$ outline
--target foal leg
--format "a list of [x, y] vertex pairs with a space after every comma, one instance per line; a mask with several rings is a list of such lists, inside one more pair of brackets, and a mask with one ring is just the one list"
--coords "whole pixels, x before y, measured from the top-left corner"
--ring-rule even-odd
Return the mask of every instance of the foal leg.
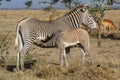
[[[84, 64], [85, 53], [86, 55], [86, 52], [89, 56], [91, 61], [91, 64], [93, 64], [93, 58], [91, 53], [90, 52], [88, 44], [89, 46], [89, 42], [87, 45], [83, 44], [79, 45], [79, 48], [81, 45], [81, 51], [83, 54], [83, 60], [82, 60]], [[87, 42], [88, 42], [88, 41], [87, 40]]]
[[82, 56], [82, 65], [84, 65], [85, 59], [85, 53], [83, 49], [84, 48], [81, 48]]
[[81, 58], [82, 56], [82, 66], [84, 63], [85, 57], [85, 53], [84, 46], [79, 43], [78, 45], [82, 53]]
[[91, 63], [92, 65], [94, 63], [92, 54], [91, 53], [89, 49], [89, 48], [84, 47], [85, 52], [88, 53], [89, 57], [90, 57]]
[[[60, 66], [64, 66], [62, 65], [68, 66], [68, 64], [66, 54], [65, 47], [64, 49], [60, 49]], [[63, 62], [64, 62], [64, 63], [63, 64]]]

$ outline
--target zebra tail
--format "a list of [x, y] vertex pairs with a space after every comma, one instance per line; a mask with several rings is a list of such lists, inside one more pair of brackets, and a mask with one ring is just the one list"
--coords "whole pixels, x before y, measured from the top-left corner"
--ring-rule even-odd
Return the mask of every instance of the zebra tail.
[[15, 42], [15, 51], [17, 49], [18, 43], [18, 35], [16, 35]]
[[16, 50], [18, 46], [19, 36], [19, 27], [21, 26], [17, 26], [16, 30], [16, 34], [15, 43], [15, 50]]

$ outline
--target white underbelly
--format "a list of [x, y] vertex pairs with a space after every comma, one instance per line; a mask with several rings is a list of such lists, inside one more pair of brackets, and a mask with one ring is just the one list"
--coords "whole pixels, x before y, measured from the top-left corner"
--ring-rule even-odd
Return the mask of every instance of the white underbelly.
[[78, 41], [74, 42], [64, 42], [65, 47], [67, 47], [75, 45], [80, 42]]

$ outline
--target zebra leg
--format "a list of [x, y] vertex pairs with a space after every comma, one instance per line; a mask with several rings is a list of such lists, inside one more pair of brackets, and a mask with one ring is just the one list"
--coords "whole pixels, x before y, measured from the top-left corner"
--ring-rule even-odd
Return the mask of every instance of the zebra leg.
[[92, 54], [90, 52], [89, 48], [84, 47], [85, 52], [88, 53], [89, 57], [90, 57], [91, 63], [92, 65], [94, 63]]
[[85, 53], [84, 46], [82, 44], [78, 43], [78, 45], [81, 51], [82, 55], [81, 54], [82, 60], [82, 66], [84, 63], [85, 57]]
[[61, 66], [65, 65], [67, 68], [68, 64], [66, 54], [66, 53], [65, 49], [60, 49], [60, 66]]
[[21, 68], [24, 72], [25, 69], [24, 62], [24, 57], [27, 52], [31, 46], [31, 43], [32, 45], [33, 41], [27, 41], [30, 43], [26, 43], [23, 47], [20, 54], [20, 58]]
[[63, 66], [63, 51], [65, 50], [61, 49], [60, 50], [60, 66]]
[[68, 65], [66, 53], [66, 52], [64, 48], [63, 58], [64, 56], [64, 63], [67, 68], [68, 66]]
[[83, 48], [81, 48], [82, 56], [82, 65], [84, 65], [85, 56], [85, 52], [84, 52]]
[[92, 65], [94, 62], [93, 57], [90, 53], [89, 51], [88, 53], [90, 57], [91, 63]]
[[18, 72], [20, 69], [20, 67], [19, 67], [21, 63], [21, 69], [24, 70], [25, 70], [24, 66], [24, 62], [23, 55], [19, 52], [18, 51], [17, 58], [17, 68]]
[[18, 51], [17, 58], [17, 68], [18, 72], [20, 69], [19, 64], [20, 66], [20, 53]]
[[23, 72], [25, 70], [24, 61], [24, 54], [22, 52], [21, 55], [19, 56], [21, 56], [20, 60], [21, 64], [21, 68]]

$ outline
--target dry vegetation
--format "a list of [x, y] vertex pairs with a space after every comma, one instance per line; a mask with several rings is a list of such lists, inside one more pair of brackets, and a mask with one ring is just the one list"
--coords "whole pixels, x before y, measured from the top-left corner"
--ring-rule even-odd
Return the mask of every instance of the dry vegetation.
[[[49, 20], [49, 16], [51, 13], [43, 11], [37, 10], [1, 10], [0, 13], [0, 43], [2, 39], [9, 31], [9, 37], [8, 35], [7, 40], [9, 43], [10, 47], [8, 56], [6, 60], [7, 66], [5, 67], [0, 66], [0, 80], [120, 80], [120, 39], [116, 40], [112, 39], [103, 39], [102, 42], [102, 48], [97, 48], [97, 39], [91, 37], [90, 41], [91, 43], [91, 52], [94, 58], [95, 64], [90, 66], [89, 63], [89, 57], [87, 56], [86, 60], [86, 64], [83, 66], [81, 66], [81, 59], [80, 50], [77, 48], [72, 48], [71, 51], [71, 57], [69, 60], [70, 66], [67, 68], [60, 68], [59, 65], [59, 50], [56, 48], [41, 48], [34, 45], [32, 47], [26, 57], [25, 63], [25, 67], [27, 68], [25, 72], [16, 72], [15, 68], [16, 64], [16, 57], [17, 53], [14, 49], [14, 43], [16, 26], [18, 22], [22, 19], [26, 17], [34, 17], [43, 20]], [[120, 22], [120, 18], [119, 13], [120, 15], [120, 10], [109, 10], [111, 11], [107, 11], [105, 17], [113, 20], [114, 23], [119, 27]], [[64, 14], [68, 11], [62, 10], [62, 11], [58, 11], [60, 16]]]

